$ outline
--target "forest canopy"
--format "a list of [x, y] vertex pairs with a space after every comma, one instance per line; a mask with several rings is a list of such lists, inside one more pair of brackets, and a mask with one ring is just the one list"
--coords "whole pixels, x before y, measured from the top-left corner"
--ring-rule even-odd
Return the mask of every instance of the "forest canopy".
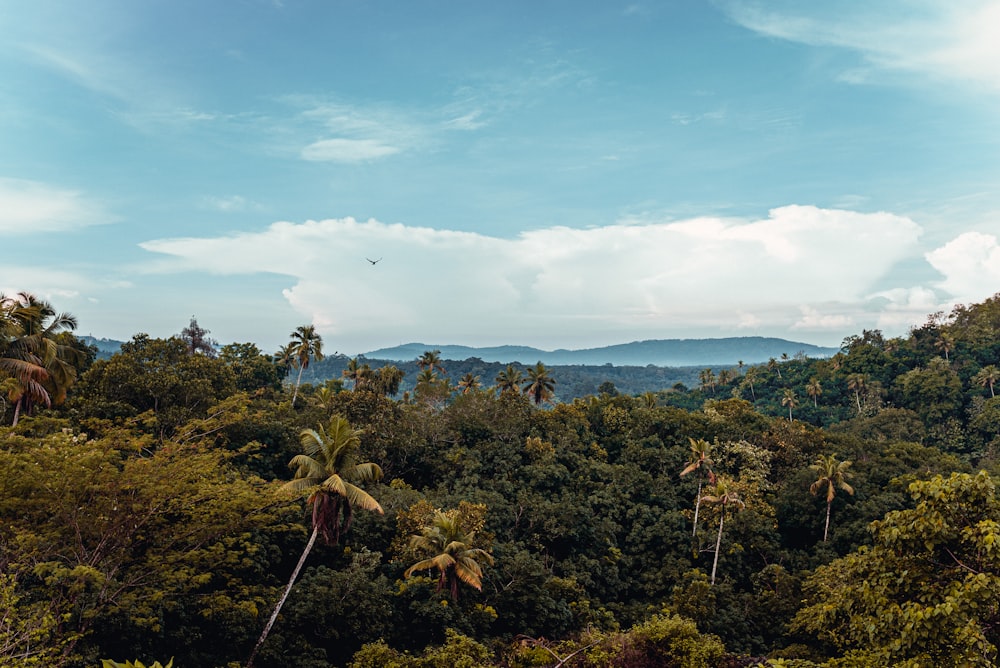
[[413, 361], [419, 371], [413, 387], [401, 390], [402, 370], [350, 359], [339, 377], [312, 383], [304, 372], [324, 359], [324, 340], [309, 324], [290, 329], [289, 345], [269, 353], [248, 342], [219, 346], [195, 320], [166, 340], [140, 333], [105, 359], [75, 336], [76, 318], [25, 292], [0, 301], [0, 666], [134, 665], [300, 667], [451, 666], [825, 666], [996, 665], [1000, 623], [1000, 506], [996, 494], [1000, 440], [1000, 297], [932, 316], [904, 337], [887, 338], [875, 330], [851, 336], [830, 359], [790, 358], [701, 372], [697, 383], [628, 395], [610, 384], [587, 396], [560, 400], [560, 376], [551, 367], [506, 365], [485, 376], [426, 351]]

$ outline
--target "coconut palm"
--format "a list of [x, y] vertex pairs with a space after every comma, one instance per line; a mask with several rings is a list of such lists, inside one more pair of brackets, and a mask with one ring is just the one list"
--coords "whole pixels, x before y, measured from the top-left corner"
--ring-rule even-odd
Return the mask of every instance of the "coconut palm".
[[682, 477], [693, 472], [699, 472], [697, 493], [692, 536], [696, 536], [698, 525], [698, 519], [700, 508], [702, 486], [706, 473], [710, 484], [714, 484], [715, 476], [711, 469], [712, 462], [709, 456], [710, 444], [703, 439], [696, 439], [689, 437], [690, 447], [690, 453], [687, 465], [680, 473]]
[[319, 425], [317, 429], [305, 429], [300, 432], [300, 443], [304, 452], [291, 459], [290, 466], [296, 469], [294, 479], [282, 485], [281, 490], [300, 493], [309, 492], [307, 501], [312, 507], [312, 533], [283, 593], [276, 606], [246, 665], [251, 668], [258, 652], [265, 641], [303, 566], [318, 537], [322, 537], [328, 545], [335, 545], [352, 524], [354, 507], [383, 514], [383, 509], [375, 499], [356, 484], [378, 480], [383, 474], [378, 464], [356, 462], [360, 443], [360, 432], [353, 429], [345, 418], [335, 414], [326, 426]]
[[308, 368], [311, 360], [319, 361], [323, 360], [322, 347], [322, 338], [313, 325], [304, 325], [298, 327], [291, 335], [291, 341], [297, 366], [299, 370], [293, 395], [292, 406], [294, 407], [300, 385], [303, 371]]
[[955, 337], [949, 332], [941, 331], [934, 345], [944, 353], [945, 360], [949, 362], [949, 352], [955, 348]]
[[854, 490], [846, 481], [852, 476], [848, 469], [851, 465], [850, 461], [837, 462], [835, 455], [820, 455], [810, 469], [817, 472], [818, 478], [810, 487], [810, 492], [816, 496], [825, 486], [826, 492], [827, 507], [823, 541], [827, 541], [832, 504], [838, 488], [853, 496]]
[[806, 393], [814, 400], [814, 407], [818, 407], [818, 398], [822, 393], [822, 387], [819, 380], [816, 378], [812, 378], [806, 386]]
[[718, 559], [720, 552], [724, 521], [727, 508], [730, 504], [737, 505], [741, 508], [745, 505], [733, 488], [731, 481], [723, 478], [718, 478], [714, 485], [713, 493], [705, 496], [703, 500], [709, 503], [720, 505], [720, 517], [710, 582], [713, 586], [716, 578]]
[[440, 591], [447, 588], [453, 600], [457, 600], [460, 581], [478, 590], [482, 588], [482, 569], [480, 561], [493, 565], [493, 557], [483, 549], [474, 547], [475, 533], [464, 531], [457, 513], [437, 511], [430, 525], [424, 528], [421, 534], [412, 536], [410, 543], [411, 547], [420, 552], [430, 555], [409, 567], [404, 573], [404, 577], [408, 578], [417, 571], [437, 569], [439, 576], [437, 588]]
[[505, 369], [499, 372], [495, 379], [496, 386], [501, 393], [512, 392], [516, 393], [520, 390], [520, 386], [523, 376], [521, 371], [510, 363]]
[[758, 367], [749, 367], [744, 374], [744, 380], [749, 386], [751, 390], [752, 401], [756, 402], [754, 383], [758, 378]]
[[784, 389], [781, 401], [781, 406], [787, 406], [789, 411], [789, 421], [793, 421], [793, 409], [798, 406], [798, 400], [793, 390], [791, 389]]
[[468, 372], [460, 379], [457, 385], [464, 395], [480, 387], [480, 383], [479, 376], [476, 376], [470, 372]]
[[1000, 370], [994, 365], [989, 365], [984, 367], [975, 375], [974, 379], [980, 386], [984, 387], [988, 386], [991, 393], [991, 397], [995, 397], [994, 385], [1000, 380]]
[[416, 360], [418, 365], [421, 370], [439, 371], [443, 374], [447, 373], [444, 368], [440, 356], [440, 350], [435, 350], [433, 351], [426, 351]]
[[352, 381], [352, 387], [356, 390], [364, 372], [364, 366], [360, 361], [358, 357], [356, 357], [349, 360], [346, 367], [342, 372], [342, 376]]
[[716, 378], [712, 368], [707, 368], [700, 371], [699, 378], [702, 389], [710, 388], [713, 395], [715, 394]]
[[554, 389], [556, 382], [549, 374], [548, 370], [540, 360], [534, 367], [527, 368], [527, 379], [523, 389], [524, 393], [531, 397], [536, 406], [544, 402], [551, 401], [554, 394]]
[[9, 379], [4, 385], [7, 397], [15, 406], [13, 424], [16, 425], [22, 412], [30, 412], [34, 405], [60, 403], [64, 400], [68, 389], [77, 376], [72, 362], [78, 353], [73, 347], [59, 343], [59, 333], [73, 331], [77, 326], [77, 319], [69, 314], [58, 314], [51, 304], [23, 291], [10, 298], [0, 294], [0, 379]]
[[859, 415], [862, 411], [860, 400], [860, 395], [864, 390], [867, 384], [867, 379], [865, 375], [856, 373], [855, 374], [851, 374], [847, 377], [848, 389], [854, 391]]

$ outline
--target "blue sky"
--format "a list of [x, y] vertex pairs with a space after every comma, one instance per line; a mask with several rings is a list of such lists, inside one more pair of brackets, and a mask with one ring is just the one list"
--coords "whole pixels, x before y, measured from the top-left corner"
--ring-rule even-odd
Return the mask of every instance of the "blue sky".
[[867, 327], [900, 336], [935, 312], [1000, 292], [1000, 1], [750, 2], [566, 0], [496, 3], [447, 1], [201, 0], [0, 1], [0, 290], [33, 292], [80, 319], [79, 333], [126, 340], [139, 331], [163, 337], [180, 332], [193, 314], [220, 342], [251, 341], [272, 352], [301, 324], [316, 323], [329, 350], [353, 354], [407, 342], [581, 348], [648, 339], [763, 335], [831, 346]]

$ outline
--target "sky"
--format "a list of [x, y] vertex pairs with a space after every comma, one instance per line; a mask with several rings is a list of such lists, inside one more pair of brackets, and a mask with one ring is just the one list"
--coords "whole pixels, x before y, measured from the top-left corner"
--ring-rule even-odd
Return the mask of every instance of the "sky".
[[251, 342], [273, 353], [298, 325], [315, 324], [327, 351], [352, 355], [406, 343], [581, 349], [651, 339], [771, 336], [831, 347], [867, 328], [902, 337], [933, 313], [989, 299], [1000, 289], [1000, 0], [711, 1], [522, 0], [494, 3], [447, 0], [0, 0], [0, 291], [33, 293], [79, 319], [78, 333], [125, 341], [140, 332], [163, 338], [180, 332], [194, 316], [220, 343]]

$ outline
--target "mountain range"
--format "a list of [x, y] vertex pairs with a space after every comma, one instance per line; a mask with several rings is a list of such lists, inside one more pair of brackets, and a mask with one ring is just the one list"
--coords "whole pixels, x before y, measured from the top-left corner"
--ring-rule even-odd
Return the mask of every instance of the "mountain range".
[[649, 365], [669, 367], [727, 365], [765, 363], [771, 359], [800, 356], [822, 358], [834, 355], [840, 349], [767, 337], [732, 337], [711, 339], [668, 339], [639, 341], [602, 347], [574, 350], [560, 349], [548, 351], [531, 347], [507, 345], [491, 347], [473, 347], [458, 345], [432, 345], [421, 343], [411, 343], [375, 350], [364, 354], [365, 358], [398, 361], [412, 361], [428, 351], [439, 351], [441, 359], [458, 360], [477, 358], [487, 362], [533, 364], [539, 361], [547, 365], [586, 365], [645, 366]]

